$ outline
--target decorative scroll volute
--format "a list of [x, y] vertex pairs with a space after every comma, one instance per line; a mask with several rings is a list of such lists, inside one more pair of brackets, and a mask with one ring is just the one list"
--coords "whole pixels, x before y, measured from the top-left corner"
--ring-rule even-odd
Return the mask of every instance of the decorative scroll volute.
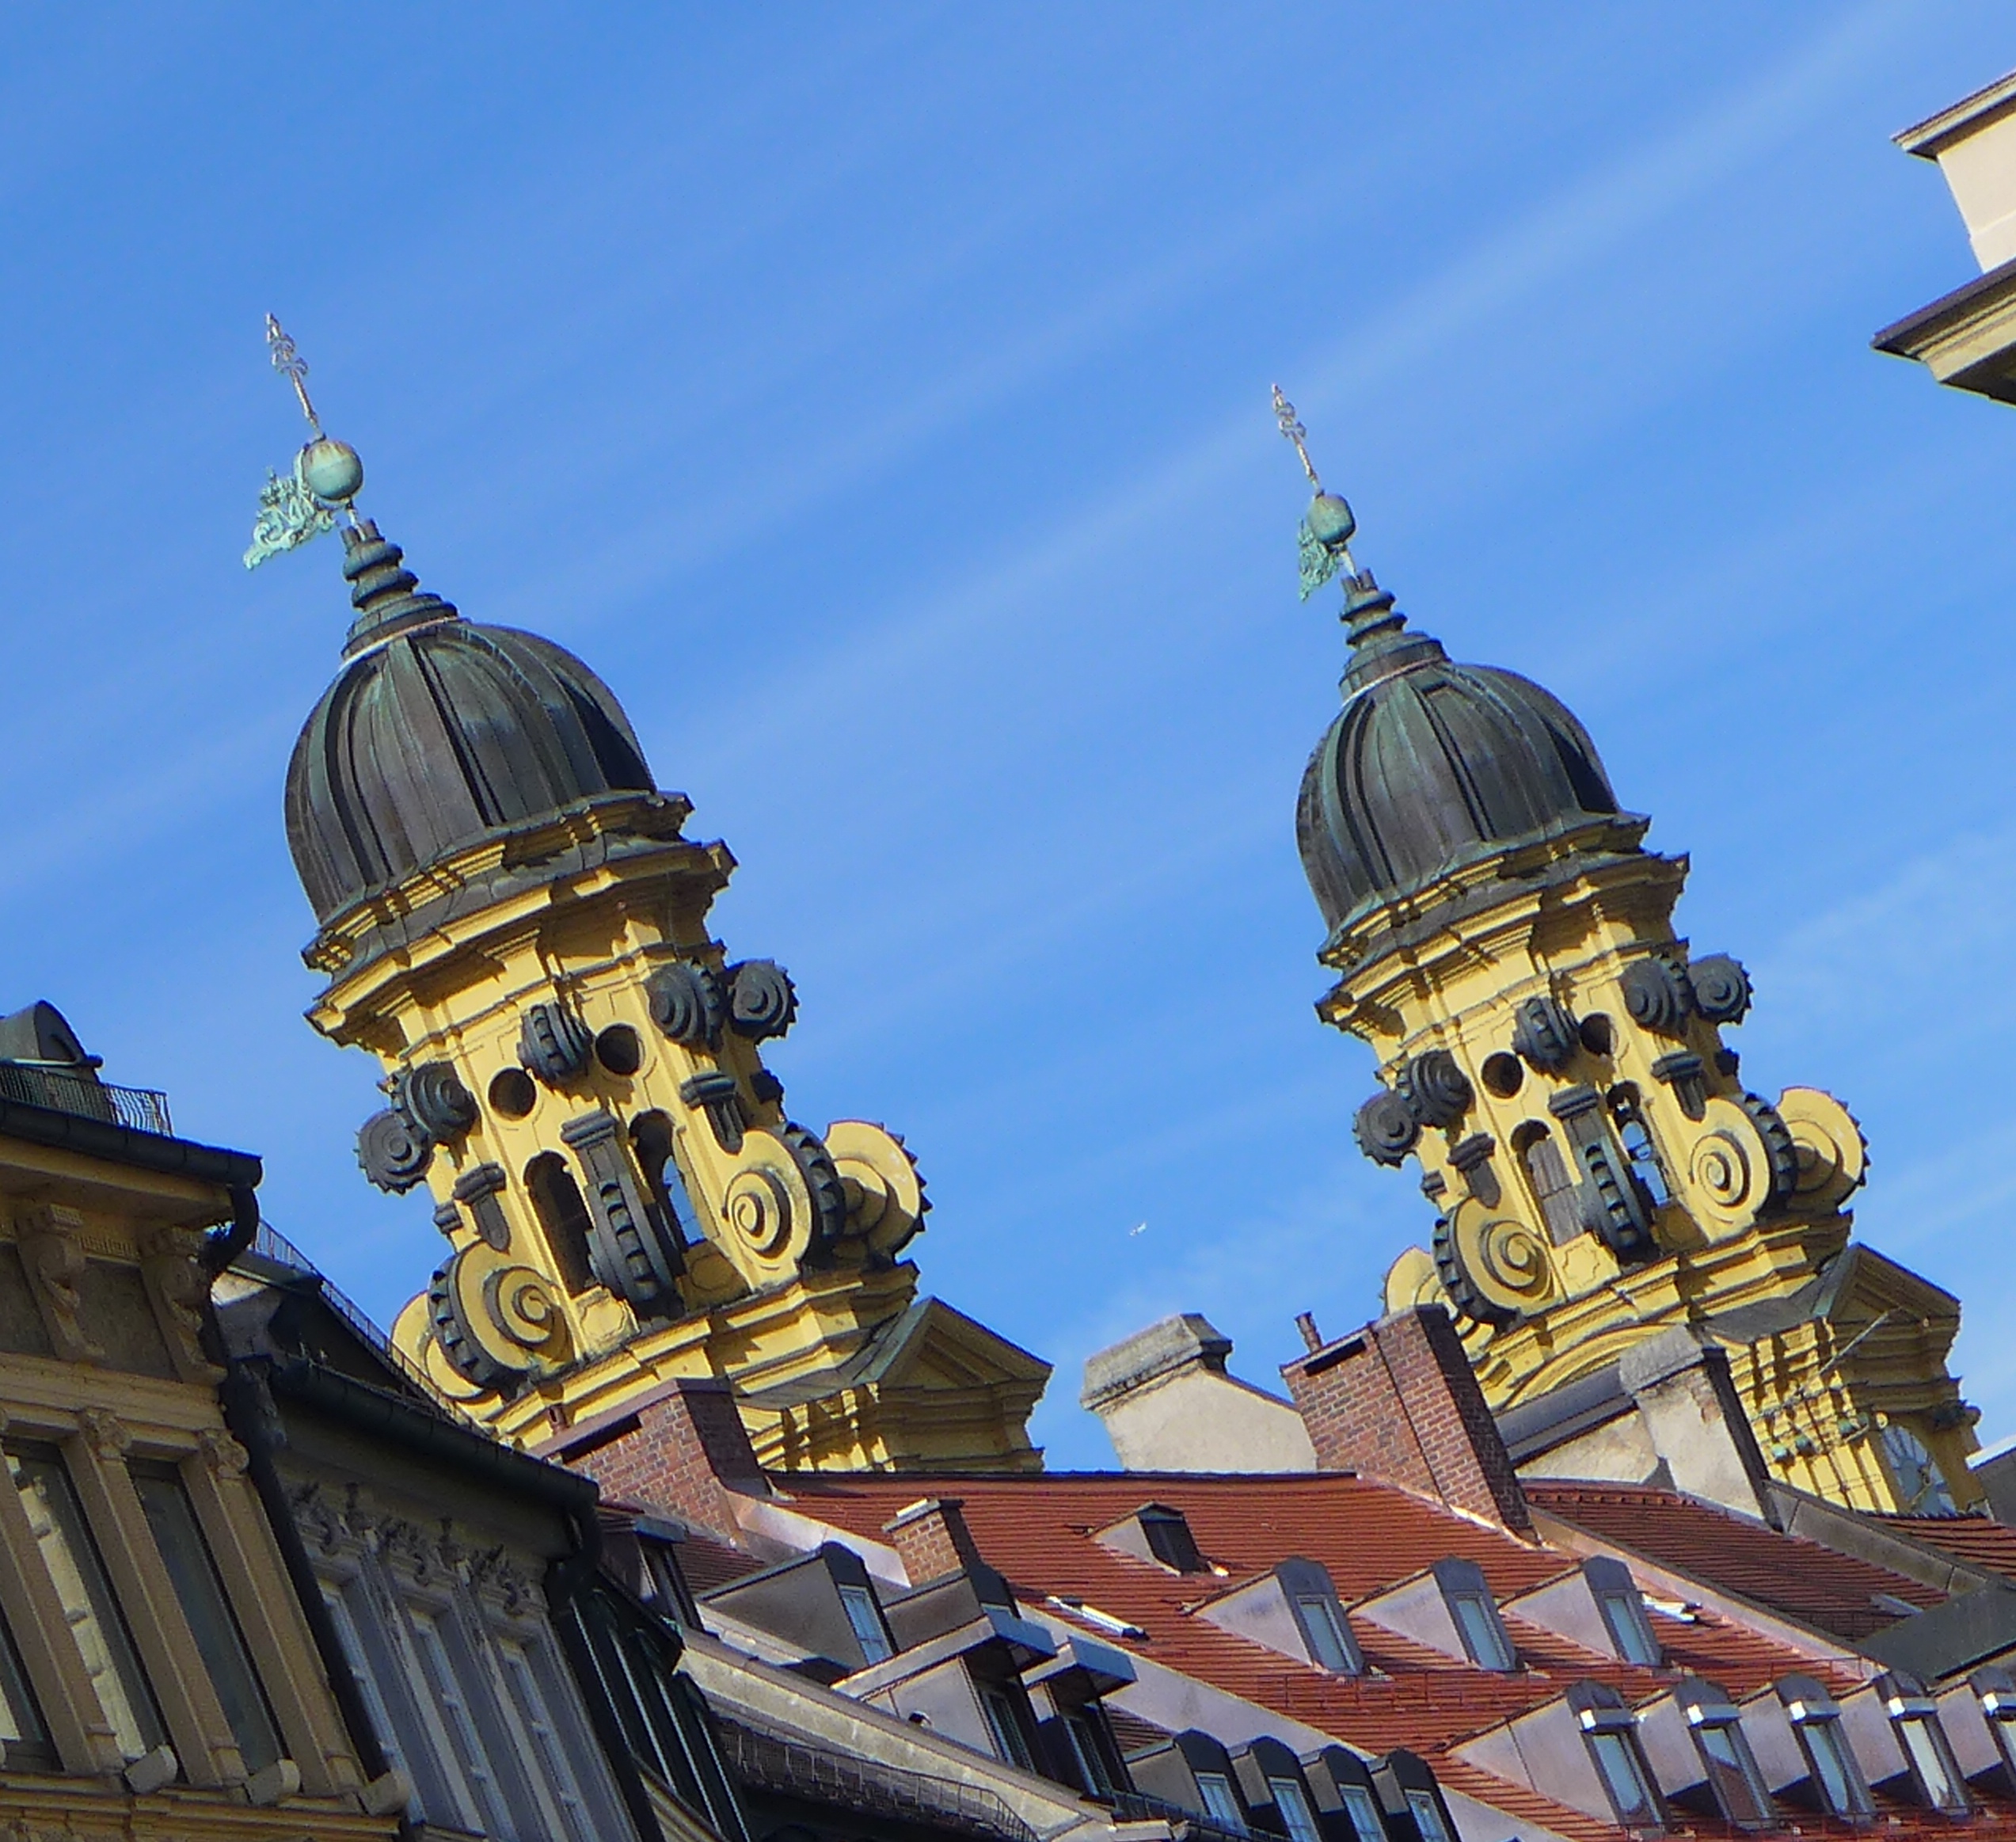
[[82, 1324], [81, 1285], [88, 1262], [82, 1243], [83, 1218], [76, 1211], [56, 1205], [42, 1205], [23, 1212], [17, 1220], [21, 1255], [29, 1281], [56, 1354], [67, 1360], [95, 1363], [104, 1357], [105, 1349], [88, 1335]]
[[843, 1235], [862, 1242], [873, 1254], [892, 1258], [922, 1229], [929, 1204], [923, 1182], [901, 1138], [872, 1122], [845, 1119], [829, 1125], [825, 1140], [847, 1201]]

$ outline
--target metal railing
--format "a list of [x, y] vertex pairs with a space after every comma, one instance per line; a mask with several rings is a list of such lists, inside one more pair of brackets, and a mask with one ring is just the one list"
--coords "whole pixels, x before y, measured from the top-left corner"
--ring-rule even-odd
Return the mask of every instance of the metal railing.
[[851, 1810], [874, 1813], [1010, 1842], [1037, 1842], [1037, 1833], [1001, 1796], [989, 1789], [827, 1751], [782, 1735], [755, 1729], [716, 1710], [716, 1723], [723, 1754], [732, 1772], [746, 1786]]
[[274, 1262], [312, 1276], [318, 1281], [325, 1301], [370, 1348], [417, 1387], [423, 1404], [445, 1419], [460, 1425], [471, 1424], [470, 1418], [440, 1395], [423, 1369], [393, 1343], [386, 1332], [358, 1305], [331, 1281], [303, 1251], [262, 1217], [251, 1250]]
[[18, 1062], [0, 1062], [0, 1098], [162, 1136], [173, 1136], [166, 1094], [162, 1092], [115, 1086], [51, 1067]]
[[1111, 1799], [1116, 1818], [1123, 1821], [1166, 1821], [1178, 1836], [1187, 1836], [1190, 1842], [1255, 1842], [1251, 1833], [1229, 1830], [1212, 1822], [1211, 1819], [1164, 1799], [1131, 1791], [1116, 1792]]

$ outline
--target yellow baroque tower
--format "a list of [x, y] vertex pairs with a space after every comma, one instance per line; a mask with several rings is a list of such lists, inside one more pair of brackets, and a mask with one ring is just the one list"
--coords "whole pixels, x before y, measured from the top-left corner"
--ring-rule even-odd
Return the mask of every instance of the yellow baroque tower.
[[1508, 671], [1452, 664], [1438, 641], [1409, 630], [1392, 597], [1351, 561], [1352, 512], [1310, 473], [1317, 492], [1303, 528], [1304, 593], [1341, 575], [1349, 647], [1341, 710], [1311, 757], [1299, 801], [1299, 850], [1329, 933], [1319, 958], [1337, 979], [1318, 1014], [1375, 1048], [1383, 1085], [1356, 1115], [1358, 1146], [1379, 1165], [1416, 1164], [1436, 1216], [1431, 1247], [1405, 1252], [1387, 1274], [1386, 1309], [1434, 1300], [1452, 1311], [1489, 1402], [1501, 1414], [1597, 1376], [1641, 1340], [1683, 1325], [1722, 1345], [1771, 1474], [1831, 1501], [1884, 1511], [1968, 1506], [1980, 1494], [1968, 1467], [1973, 1418], [1946, 1364], [1960, 1312], [1951, 1296], [1851, 1239], [1847, 1202], [1864, 1178], [1866, 1150], [1856, 1121], [1827, 1092], [1795, 1087], [1769, 1101], [1747, 1090], [1725, 1034], [1750, 1008], [1751, 982], [1733, 957], [1693, 954], [1672, 926], [1687, 862], [1642, 848], [1649, 820], [1621, 810], [1596, 748], [1577, 719], [1544, 689]]
[[287, 777], [288, 842], [319, 926], [304, 958], [329, 981], [309, 1014], [322, 1033], [380, 1058], [388, 1104], [362, 1126], [358, 1157], [370, 1180], [393, 1193], [427, 1186], [447, 1251], [431, 1282], [397, 1317], [394, 1342], [440, 1394], [502, 1437], [534, 1448], [686, 1376], [728, 1379], [763, 1461], [772, 1467], [1031, 1469], [1040, 1464], [1025, 1427], [1049, 1368], [940, 1302], [922, 1296], [904, 1250], [924, 1225], [924, 1186], [901, 1140], [875, 1123], [846, 1119], [818, 1134], [793, 1121], [760, 1047], [793, 1027], [798, 999], [783, 969], [765, 959], [732, 960], [708, 930], [709, 908], [735, 867], [726, 847], [687, 838], [687, 800], [657, 790], [632, 727], [611, 691], [578, 659], [539, 636], [469, 622], [405, 569], [401, 551], [351, 509], [362, 466], [318, 430], [295, 467], [309, 521], [344, 513], [344, 571], [356, 613], [339, 673], [303, 729]]

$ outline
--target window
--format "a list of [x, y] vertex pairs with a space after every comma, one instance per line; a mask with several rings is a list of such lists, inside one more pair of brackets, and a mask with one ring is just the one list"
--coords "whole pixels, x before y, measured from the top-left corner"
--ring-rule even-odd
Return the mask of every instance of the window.
[[165, 1729], [70, 1477], [59, 1454], [47, 1448], [9, 1446], [5, 1453], [30, 1526], [102, 1708], [126, 1759], [136, 1760], [165, 1742]]
[[1405, 1793], [1406, 1805], [1414, 1820], [1422, 1842], [1452, 1842], [1448, 1827], [1444, 1818], [1439, 1802], [1432, 1792], [1419, 1788], [1408, 1788]]
[[1244, 1811], [1228, 1778], [1220, 1772], [1197, 1772], [1194, 1775], [1206, 1816], [1219, 1828], [1242, 1836], [1249, 1832]]
[[1873, 1815], [1873, 1804], [1862, 1774], [1841, 1728], [1839, 1711], [1821, 1684], [1810, 1678], [1797, 1676], [1782, 1680], [1777, 1688], [1806, 1760], [1813, 1793], [1828, 1813], [1851, 1822], [1870, 1820]]
[[1739, 1712], [1721, 1690], [1697, 1680], [1683, 1683], [1676, 1694], [1688, 1722], [1709, 1784], [1725, 1818], [1736, 1826], [1750, 1829], [1774, 1827], [1777, 1819], [1773, 1803], [1740, 1723]]
[[1586, 1680], [1570, 1689], [1567, 1699], [1582, 1731], [1591, 1760], [1620, 1823], [1626, 1828], [1644, 1830], [1662, 1829], [1665, 1816], [1637, 1740], [1636, 1717], [1613, 1689]]
[[56, 1763], [47, 1730], [11, 1633], [3, 1619], [0, 1619], [0, 1764], [11, 1770], [52, 1769]]
[[1082, 1712], [1074, 1711], [1060, 1716], [1063, 1733], [1082, 1785], [1094, 1795], [1110, 1798], [1117, 1789], [1090, 1718]]
[[1332, 1673], [1356, 1674], [1361, 1669], [1360, 1659], [1339, 1606], [1328, 1595], [1321, 1593], [1297, 1593], [1293, 1603], [1313, 1661]]
[[1568, 1244], [1584, 1231], [1576, 1186], [1556, 1144], [1544, 1127], [1534, 1126], [1532, 1137], [1520, 1149], [1527, 1180], [1551, 1242], [1558, 1246]]
[[1025, 1770], [1033, 1769], [1033, 1756], [1020, 1716], [1010, 1693], [996, 1684], [985, 1684], [979, 1689], [982, 1707], [998, 1755], [1008, 1763]]
[[558, 1154], [548, 1152], [532, 1159], [525, 1176], [540, 1227], [564, 1288], [572, 1295], [586, 1291], [595, 1283], [590, 1259], [592, 1224], [574, 1177]]
[[1985, 1721], [2003, 1762], [2005, 1780], [2009, 1788], [2016, 1789], [2016, 1676], [2001, 1667], [1988, 1667], [1977, 1671], [1968, 1679], [1979, 1699]]
[[499, 1638], [498, 1647], [515, 1713], [531, 1741], [531, 1755], [538, 1763], [540, 1781], [558, 1806], [567, 1834], [575, 1842], [596, 1842], [597, 1832], [572, 1761], [564, 1745], [532, 1658], [523, 1643], [511, 1638]]
[[1652, 1136], [1640, 1110], [1636, 1090], [1627, 1085], [1613, 1094], [1612, 1105], [1621, 1140], [1632, 1173], [1636, 1176], [1654, 1208], [1662, 1207], [1671, 1201], [1671, 1193]]
[[411, 1608], [409, 1619], [424, 1677], [424, 1687], [445, 1724], [452, 1750], [481, 1813], [481, 1826], [503, 1838], [516, 1835], [488, 1749], [484, 1743], [463, 1684], [458, 1679], [447, 1643], [433, 1614]]
[[1162, 1565], [1180, 1573], [1204, 1571], [1204, 1564], [1185, 1516], [1180, 1511], [1158, 1505], [1148, 1505], [1136, 1514], [1151, 1555]]
[[1269, 1776], [1266, 1782], [1290, 1842], [1322, 1842], [1321, 1832], [1302, 1787], [1292, 1779]]
[[1480, 1569], [1473, 1562], [1451, 1559], [1437, 1562], [1433, 1571], [1469, 1658], [1482, 1668], [1500, 1672], [1511, 1671], [1516, 1665], [1516, 1653], [1501, 1620], [1493, 1597]]
[[340, 1592], [325, 1584], [321, 1588], [322, 1597], [340, 1648], [375, 1734], [387, 1768], [403, 1772], [415, 1791], [406, 1809], [409, 1816], [420, 1821], [419, 1783], [399, 1738], [377, 1676], [371, 1667], [352, 1609]]
[[1918, 1794], [1927, 1806], [1949, 1814], [1965, 1814], [1972, 1807], [1931, 1699], [1917, 1678], [1897, 1671], [1881, 1679], [1877, 1689], [1906, 1756]]
[[869, 1664], [880, 1663], [896, 1654], [873, 1597], [868, 1587], [842, 1582], [838, 1589], [848, 1621]]
[[1337, 1789], [1359, 1842], [1387, 1842], [1383, 1817], [1377, 1799], [1371, 1790], [1360, 1783], [1342, 1783]]
[[1657, 1667], [1662, 1661], [1663, 1650], [1652, 1630], [1643, 1600], [1626, 1566], [1610, 1557], [1595, 1557], [1584, 1562], [1584, 1571], [1615, 1653], [1622, 1661], [1647, 1667]]
[[156, 1546], [247, 1770], [260, 1772], [281, 1758], [283, 1751], [276, 1722], [182, 1479], [173, 1465], [135, 1461], [128, 1467]]

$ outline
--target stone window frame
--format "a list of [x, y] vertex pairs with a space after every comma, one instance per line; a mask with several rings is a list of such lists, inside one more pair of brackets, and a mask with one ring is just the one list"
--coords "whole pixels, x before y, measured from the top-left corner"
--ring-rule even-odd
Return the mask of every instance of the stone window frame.
[[[326, 1797], [359, 1791], [362, 1781], [346, 1737], [325, 1718], [319, 1673], [303, 1618], [275, 1626], [296, 1603], [271, 1529], [245, 1477], [246, 1453], [215, 1417], [213, 1399], [193, 1403], [184, 1383], [74, 1369], [64, 1378], [70, 1405], [21, 1399], [21, 1379], [10, 1376], [11, 1400], [0, 1400], [0, 1438], [55, 1452], [60, 1457], [159, 1710], [172, 1759], [162, 1751], [127, 1762], [112, 1737], [15, 1488], [0, 1490], [0, 1600], [48, 1729], [55, 1775], [122, 1778], [129, 1786], [151, 1787], [177, 1778], [197, 1790], [242, 1790], [251, 1802], [268, 1804], [299, 1792]], [[249, 1773], [158, 1547], [128, 1465], [135, 1458], [171, 1467], [178, 1474], [278, 1730], [283, 1756], [264, 1772]], [[120, 1410], [91, 1402], [118, 1391]]]
[[[387, 1707], [409, 1766], [428, 1778], [413, 1787], [424, 1808], [434, 1792], [445, 1792], [453, 1810], [439, 1813], [507, 1836], [524, 1833], [519, 1813], [536, 1811], [538, 1837], [592, 1837], [627, 1821], [580, 1688], [568, 1665], [541, 1592], [526, 1569], [495, 1549], [463, 1550], [450, 1528], [439, 1536], [402, 1516], [373, 1516], [353, 1505], [348, 1515], [329, 1517], [314, 1565], [320, 1583], [341, 1593], [365, 1648], [382, 1699], [388, 1686], [406, 1718]], [[584, 1809], [580, 1821], [572, 1821], [546, 1780], [529, 1712], [521, 1706], [500, 1648], [504, 1642], [521, 1647]], [[444, 1709], [418, 1631], [417, 1615], [428, 1620], [505, 1822], [499, 1827], [463, 1742]], [[424, 1759], [413, 1757], [415, 1740], [425, 1743]], [[378, 1672], [389, 1664], [391, 1682]]]

